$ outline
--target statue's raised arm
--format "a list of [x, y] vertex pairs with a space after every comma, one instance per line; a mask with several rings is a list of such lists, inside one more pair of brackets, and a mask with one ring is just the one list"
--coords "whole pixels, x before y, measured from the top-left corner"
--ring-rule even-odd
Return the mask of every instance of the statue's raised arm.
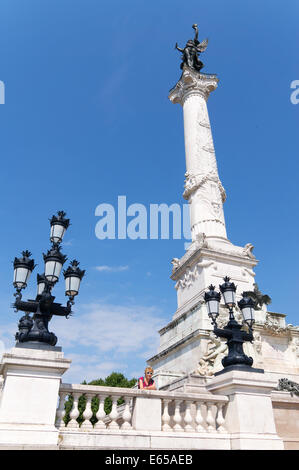
[[198, 38], [198, 26], [197, 24], [193, 24], [192, 27], [195, 31], [195, 35], [194, 40], [195, 44], [198, 44], [199, 43]]

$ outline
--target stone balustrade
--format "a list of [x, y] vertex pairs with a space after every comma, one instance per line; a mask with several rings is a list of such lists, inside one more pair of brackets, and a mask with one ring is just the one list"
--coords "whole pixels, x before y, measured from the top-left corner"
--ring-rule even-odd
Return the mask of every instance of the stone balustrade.
[[[226, 432], [225, 426], [224, 409], [229, 397], [221, 395], [142, 390], [134, 389], [98, 386], [62, 384], [59, 391], [60, 398], [56, 416], [56, 427], [61, 430], [102, 432], [102, 430], [123, 432], [141, 428], [139, 424], [140, 416], [135, 410], [140, 408], [136, 407], [137, 400], [143, 401], [148, 419], [149, 429], [151, 429], [152, 421], [156, 419], [155, 430], [174, 433], [184, 432], [201, 433], [221, 433]], [[72, 406], [68, 416], [68, 420], [65, 425], [65, 405], [67, 397], [72, 397]], [[110, 413], [106, 414], [104, 407], [105, 399], [110, 397], [112, 404]], [[79, 413], [79, 398], [84, 396], [85, 409]], [[98, 403], [92, 411], [92, 402], [96, 397]], [[119, 399], [122, 399], [122, 404], [118, 405]], [[160, 412], [157, 417], [157, 408]], [[151, 406], [153, 411], [151, 414]]]

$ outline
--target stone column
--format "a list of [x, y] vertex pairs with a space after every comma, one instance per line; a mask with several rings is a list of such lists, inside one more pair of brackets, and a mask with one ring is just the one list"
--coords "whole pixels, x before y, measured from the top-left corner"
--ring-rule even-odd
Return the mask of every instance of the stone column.
[[192, 241], [196, 241], [197, 235], [204, 232], [207, 237], [227, 239], [223, 208], [223, 203], [225, 199], [225, 192], [219, 179], [214, 147], [207, 106], [207, 100], [211, 91], [217, 88], [218, 79], [216, 75], [199, 74], [185, 65], [179, 81], [169, 94], [169, 98], [172, 102], [181, 104], [183, 108], [186, 163], [186, 175], [184, 197], [190, 203], [190, 217]]
[[3, 374], [4, 384], [1, 396], [0, 411], [0, 440], [1, 448], [26, 448], [30, 447], [39, 448], [57, 448], [59, 430], [55, 426], [55, 420], [61, 377], [69, 368], [71, 361], [64, 358], [60, 347], [49, 346], [31, 342], [16, 345], [9, 353], [3, 354], [0, 366], [0, 374]]

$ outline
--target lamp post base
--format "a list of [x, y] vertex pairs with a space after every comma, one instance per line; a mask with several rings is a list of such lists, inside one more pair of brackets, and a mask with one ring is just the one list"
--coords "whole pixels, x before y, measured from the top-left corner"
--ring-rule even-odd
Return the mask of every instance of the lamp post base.
[[213, 376], [217, 376], [227, 372], [234, 371], [242, 371], [247, 372], [264, 373], [264, 369], [258, 368], [254, 368], [248, 365], [242, 364], [235, 364], [226, 367], [220, 371], [216, 372]]
[[238, 350], [242, 348], [242, 351], [238, 352], [237, 353], [234, 349], [236, 348], [230, 348], [229, 355], [223, 358], [222, 360], [222, 364], [224, 368], [230, 367], [235, 365], [239, 365], [251, 367], [253, 363], [253, 358], [249, 357], [244, 354], [242, 345], [239, 343], [237, 343]]

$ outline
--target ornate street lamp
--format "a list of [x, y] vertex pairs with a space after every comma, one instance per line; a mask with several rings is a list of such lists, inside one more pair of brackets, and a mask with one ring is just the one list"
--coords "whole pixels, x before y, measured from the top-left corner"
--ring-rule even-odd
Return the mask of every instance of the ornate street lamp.
[[66, 230], [69, 227], [70, 223], [69, 219], [65, 218], [66, 213], [63, 211], [58, 211], [57, 216], [55, 215], [54, 214], [50, 220], [51, 229], [50, 236], [50, 241], [55, 244], [60, 243], [61, 243]]
[[30, 259], [31, 253], [27, 250], [22, 252], [23, 257], [17, 258], [15, 257], [13, 264], [14, 264], [14, 279], [13, 284], [19, 295], [21, 290], [27, 287], [27, 283], [32, 272], [35, 266], [33, 259]]
[[[60, 211], [57, 216], [53, 216], [50, 220], [51, 227], [50, 240], [53, 243], [51, 249], [43, 256], [45, 264], [45, 273], [37, 275], [37, 294], [35, 300], [22, 301], [21, 290], [26, 287], [29, 277], [35, 266], [33, 260], [29, 258], [32, 254], [28, 251], [23, 251], [23, 258], [15, 258], [14, 263], [14, 279], [13, 284], [17, 291], [16, 295], [16, 300], [13, 306], [17, 311], [20, 310], [26, 313], [20, 320], [18, 325], [19, 329], [15, 336], [17, 342], [35, 342], [47, 344], [54, 346], [57, 342], [57, 338], [54, 333], [48, 331], [48, 324], [53, 315], [69, 317], [72, 313], [71, 308], [74, 303], [74, 297], [78, 295], [80, 282], [84, 275], [85, 271], [78, 269], [78, 263], [75, 259], [64, 275], [68, 280], [68, 287], [65, 294], [69, 296], [69, 300], [64, 308], [60, 303], [54, 303], [55, 298], [51, 292], [55, 284], [58, 282], [62, 267], [67, 258], [60, 252], [60, 246], [65, 232], [69, 225], [69, 219], [65, 219], [65, 212]], [[33, 314], [32, 318], [29, 313]]]
[[230, 278], [226, 276], [223, 280], [226, 281], [221, 285], [219, 287], [221, 292], [224, 300], [225, 305], [229, 308], [230, 317], [232, 314], [233, 316], [233, 308], [235, 305], [235, 297], [236, 287], [234, 283], [230, 282]]
[[210, 290], [207, 292], [205, 292], [204, 299], [207, 305], [209, 318], [210, 316], [212, 323], [212, 324], [216, 325], [216, 320], [219, 314], [219, 308], [220, 300], [221, 296], [219, 292], [215, 291], [215, 286], [211, 285], [209, 287]]
[[223, 284], [219, 286], [225, 305], [229, 310], [229, 320], [226, 326], [222, 329], [218, 328], [216, 320], [219, 314], [219, 307], [221, 295], [214, 290], [214, 286], [210, 286], [208, 292], [205, 292], [204, 299], [207, 305], [208, 314], [211, 319], [214, 326], [214, 332], [217, 337], [227, 338], [228, 351], [228, 355], [221, 360], [224, 368], [235, 365], [252, 366], [253, 362], [252, 357], [248, 357], [243, 350], [243, 343], [246, 341], [253, 341], [252, 327], [254, 322], [254, 301], [248, 297], [243, 292], [242, 299], [237, 303], [242, 312], [244, 322], [249, 326], [249, 332], [240, 329], [243, 327], [235, 319], [233, 311], [236, 304], [235, 299], [236, 285], [231, 281], [229, 277], [225, 277]]
[[255, 313], [254, 315], [255, 309], [255, 303], [253, 299], [247, 295], [246, 291], [242, 293], [242, 298], [238, 303], [238, 305], [242, 313], [244, 321], [246, 322], [251, 330], [255, 321]]
[[80, 270], [79, 266], [79, 262], [77, 260], [73, 260], [69, 267], [65, 270], [63, 272], [65, 280], [65, 295], [69, 297], [69, 301], [72, 302], [75, 296], [78, 295], [79, 291], [80, 283], [85, 273], [85, 270]]
[[58, 244], [53, 244], [52, 249], [48, 250], [47, 254], [43, 254], [45, 265], [45, 270], [44, 274], [48, 282], [54, 284], [58, 281], [61, 271], [62, 267], [64, 263], [68, 258], [60, 252], [60, 248]]

